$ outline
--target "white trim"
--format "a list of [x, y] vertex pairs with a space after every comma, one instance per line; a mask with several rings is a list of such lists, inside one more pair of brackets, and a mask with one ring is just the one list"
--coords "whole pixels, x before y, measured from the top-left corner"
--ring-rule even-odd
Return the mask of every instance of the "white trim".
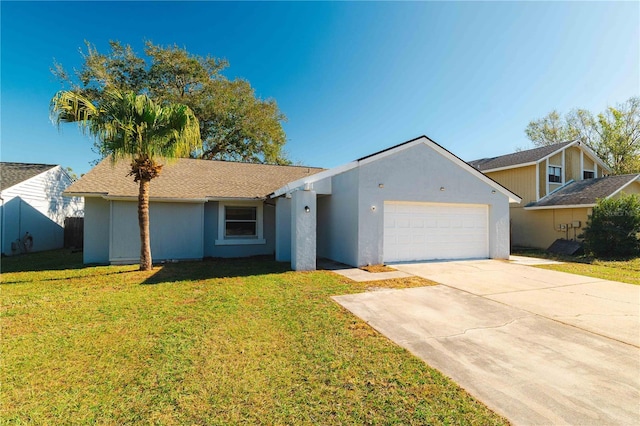
[[92, 193], [76, 192], [72, 192], [64, 191], [63, 190], [62, 195], [68, 197], [75, 197], [96, 198], [104, 198], [108, 196], [108, 193]]
[[269, 198], [275, 198], [292, 192], [306, 184], [312, 184], [323, 179], [331, 177], [350, 170], [358, 166], [358, 161], [352, 161], [352, 162], [330, 169], [317, 173], [309, 177], [302, 178], [291, 182], [276, 190], [271, 195], [270, 193]]
[[539, 163], [538, 161], [533, 161], [535, 162], [521, 163], [514, 165], [501, 167], [490, 169], [485, 170], [481, 170], [482, 173], [496, 172], [501, 171], [530, 166], [535, 165]]
[[[230, 200], [228, 201], [220, 201], [218, 204], [218, 232], [217, 238], [214, 242], [215, 246], [222, 245], [255, 245], [266, 244], [266, 240], [264, 239], [263, 212], [263, 202], [260, 200], [249, 201], [237, 200]], [[247, 207], [256, 207], [256, 238], [227, 238], [225, 235], [225, 208], [226, 206]]]
[[289, 183], [273, 192], [269, 197], [273, 199], [286, 194], [311, 183], [310, 190], [313, 183], [345, 172], [360, 166], [365, 165], [423, 143], [451, 161], [462, 169], [471, 172], [482, 181], [498, 191], [508, 198], [510, 203], [520, 203], [522, 199], [518, 196], [488, 177], [483, 173], [457, 157], [442, 147], [425, 136], [422, 136], [414, 140], [359, 160], [353, 161], [344, 165], [318, 173], [307, 178], [303, 178]]
[[579, 145], [589, 156], [594, 162], [594, 166], [596, 166], [596, 162], [600, 165], [602, 169], [611, 172], [611, 171], [604, 161], [598, 157], [596, 153], [592, 150], [585, 144], [580, 143]]
[[549, 194], [549, 162], [548, 158], [546, 159], [545, 160], [545, 179], [546, 185], [545, 194], [543, 197], [543, 198]]
[[619, 188], [611, 194], [604, 198], [608, 199], [616, 195], [622, 191], [623, 189], [632, 184], [632, 183], [637, 181], [640, 182], [640, 175], [638, 175], [633, 179], [632, 179], [628, 182]]
[[566, 181], [566, 173], [565, 160], [565, 156], [566, 150], [563, 150], [562, 153], [562, 161], [561, 159], [562, 164], [561, 177], [562, 183], [563, 185]]
[[565, 150], [570, 147], [577, 146], [582, 150], [584, 150], [595, 163], [599, 163], [604, 170], [610, 171], [604, 162], [596, 155], [594, 151], [584, 144], [578, 140], [576, 140], [557, 150], [535, 161], [526, 163], [520, 163], [509, 166], [500, 167], [492, 169], [482, 170], [483, 173], [495, 172], [499, 171], [525, 167], [536, 164], [540, 164], [544, 161], [560, 152]]
[[[196, 199], [180, 198], [158, 197], [150, 197], [148, 202], [156, 202], [179, 203], [200, 203], [204, 204], [208, 200], [195, 198]], [[137, 202], [138, 197], [126, 196], [110, 196], [106, 195], [101, 198], [112, 201], [133, 201]]]
[[536, 167], [536, 175], [535, 187], [536, 201], [539, 201], [540, 199], [540, 187], [539, 182], [540, 174], [539, 170], [540, 166], [541, 165], [536, 163], [535, 167]]
[[539, 163], [543, 160], [547, 160], [561, 152], [563, 152], [570, 147], [571, 147], [577, 144], [580, 145], [580, 140], [576, 140], [572, 142], [545, 156], [538, 160]]
[[595, 162], [594, 160], [594, 177], [597, 178], [598, 178], [598, 166]]
[[581, 180], [584, 180], [584, 151], [582, 150], [580, 150], [580, 164], [581, 176]]

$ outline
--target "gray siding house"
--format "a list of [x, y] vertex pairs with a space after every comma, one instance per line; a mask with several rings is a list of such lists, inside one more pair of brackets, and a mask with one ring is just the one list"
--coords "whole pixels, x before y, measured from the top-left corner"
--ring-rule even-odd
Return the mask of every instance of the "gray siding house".
[[[393, 262], [439, 259], [485, 258], [509, 258], [509, 202], [520, 202], [519, 197], [487, 177], [427, 137], [423, 136], [330, 170], [315, 168], [183, 159], [167, 164], [160, 176], [152, 181], [150, 211], [152, 253], [154, 260], [173, 259], [201, 259], [205, 257], [239, 257], [264, 254], [275, 255], [277, 261], [290, 261], [294, 270], [315, 270], [317, 256], [355, 266]], [[128, 163], [105, 160], [66, 191], [67, 195], [85, 196], [84, 262], [89, 263], [131, 263], [138, 261], [139, 243], [136, 207], [137, 186], [128, 175]]]

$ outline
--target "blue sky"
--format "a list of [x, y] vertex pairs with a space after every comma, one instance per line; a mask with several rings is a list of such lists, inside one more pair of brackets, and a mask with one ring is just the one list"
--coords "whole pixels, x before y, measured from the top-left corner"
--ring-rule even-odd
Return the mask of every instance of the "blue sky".
[[1, 2], [1, 160], [61, 164], [84, 174], [97, 157], [91, 150], [92, 141], [67, 124], [60, 133], [48, 119], [49, 100], [60, 87], [49, 71], [55, 59], [69, 69], [82, 65], [80, 51], [86, 39], [106, 53], [109, 40], [119, 40], [141, 53], [144, 40], [186, 47], [192, 53], [226, 58], [230, 63], [226, 76], [247, 78], [261, 98], [274, 98], [288, 118], [285, 128], [288, 140], [286, 150], [293, 161], [312, 166], [333, 167], [424, 134], [465, 160], [507, 153], [529, 144], [523, 131], [529, 121], [556, 109], [564, 113], [577, 106], [597, 112], [640, 94], [640, 2], [445, 2], [401, 3], [379, 2], [250, 3], [198, 2]]

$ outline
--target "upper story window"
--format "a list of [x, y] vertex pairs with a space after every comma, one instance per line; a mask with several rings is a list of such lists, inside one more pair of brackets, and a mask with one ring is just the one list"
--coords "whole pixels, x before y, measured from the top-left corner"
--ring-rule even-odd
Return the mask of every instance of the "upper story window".
[[561, 183], [562, 181], [562, 168], [557, 166], [549, 166], [548, 169], [548, 182], [553, 183]]
[[593, 179], [595, 176], [595, 172], [593, 171], [586, 170], [584, 171], [583, 172], [583, 179]]

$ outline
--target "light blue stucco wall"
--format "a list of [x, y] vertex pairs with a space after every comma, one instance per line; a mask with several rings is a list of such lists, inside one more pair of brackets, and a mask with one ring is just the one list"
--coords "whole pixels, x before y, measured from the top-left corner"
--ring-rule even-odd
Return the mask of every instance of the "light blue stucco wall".
[[384, 208], [384, 201], [401, 201], [442, 203], [485, 204], [489, 205], [489, 255], [493, 258], [509, 258], [509, 215], [508, 198], [500, 192], [491, 193], [495, 188], [485, 182], [473, 172], [465, 170], [451, 160], [425, 145], [420, 144], [358, 167], [359, 172], [358, 209], [359, 213], [358, 230], [358, 241], [359, 251], [356, 265], [377, 264], [383, 262]]
[[[203, 225], [204, 207], [202, 203], [172, 203], [150, 202], [150, 229], [152, 258], [156, 261], [175, 259], [181, 260], [192, 259], [203, 259]], [[140, 253], [140, 238], [137, 214], [137, 202], [129, 201], [111, 201], [111, 223], [109, 261], [113, 263], [127, 263], [139, 261]]]
[[215, 243], [219, 236], [218, 228], [219, 216], [219, 202], [212, 201], [205, 204], [204, 209], [204, 257], [220, 257], [224, 258], [245, 257], [260, 255], [273, 255], [275, 252], [275, 208], [274, 202], [272, 199], [270, 203], [262, 203], [263, 221], [262, 223], [264, 244], [218, 245]]
[[474, 171], [462, 169], [457, 163], [424, 144], [419, 144], [386, 156], [381, 156], [370, 162], [364, 161], [357, 167], [332, 177], [332, 195], [318, 197], [318, 214], [317, 251], [319, 257], [324, 257], [355, 266], [382, 263], [384, 258], [384, 201], [394, 201], [441, 203], [478, 204], [488, 205], [489, 218], [489, 253], [491, 258], [509, 258], [509, 205], [508, 198], [482, 179]]
[[332, 177], [332, 195], [319, 197], [317, 203], [318, 212], [317, 223], [317, 255], [351, 265], [357, 264], [358, 260], [358, 195], [359, 173], [357, 168]]
[[101, 198], [94, 198], [86, 197], [85, 202], [84, 235], [83, 240], [83, 263], [94, 263], [105, 264], [109, 263], [109, 258], [110, 202]]
[[315, 191], [309, 190], [299, 190], [293, 192], [291, 202], [291, 266], [293, 270], [300, 271], [307, 271], [316, 269], [317, 244], [316, 239], [317, 204]]
[[275, 199], [276, 203], [275, 228], [275, 251], [276, 261], [284, 262], [287, 261], [291, 261], [291, 198], [280, 197]]

